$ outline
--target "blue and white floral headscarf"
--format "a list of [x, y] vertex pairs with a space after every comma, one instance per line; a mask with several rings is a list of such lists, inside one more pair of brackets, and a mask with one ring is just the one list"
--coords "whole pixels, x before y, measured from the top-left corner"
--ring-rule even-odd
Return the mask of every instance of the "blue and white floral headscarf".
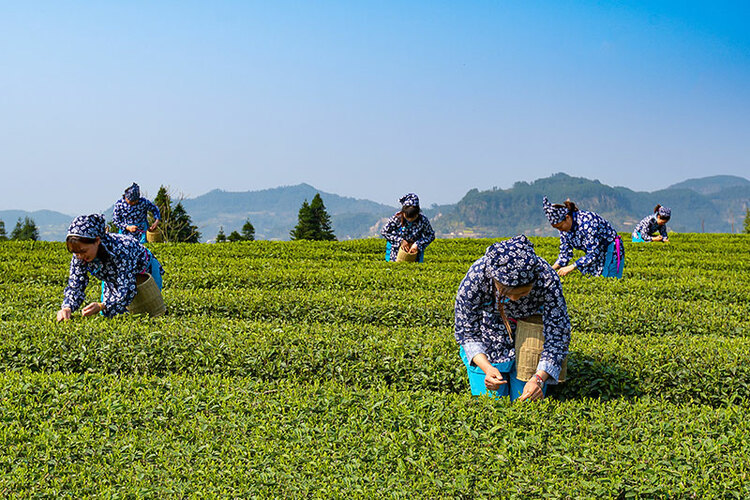
[[492, 245], [487, 248], [485, 255], [488, 274], [502, 285], [513, 287], [529, 284], [535, 280], [538, 260], [531, 243], [525, 235], [520, 235]]
[[419, 200], [417, 195], [413, 193], [408, 193], [399, 199], [399, 203], [404, 207], [409, 206], [420, 207]]
[[76, 236], [86, 238], [94, 239], [103, 237], [106, 232], [104, 215], [100, 214], [92, 214], [90, 215], [82, 215], [75, 218], [71, 223], [68, 229], [67, 236]]
[[661, 206], [658, 210], [657, 214], [663, 218], [671, 218], [671, 210], [670, 208]]
[[139, 186], [134, 182], [131, 186], [126, 189], [124, 193], [125, 197], [128, 201], [135, 202], [140, 199], [140, 191]]
[[557, 224], [565, 220], [565, 219], [568, 214], [568, 209], [565, 207], [555, 207], [551, 204], [546, 196], [543, 199], [543, 205], [545, 214], [551, 225]]

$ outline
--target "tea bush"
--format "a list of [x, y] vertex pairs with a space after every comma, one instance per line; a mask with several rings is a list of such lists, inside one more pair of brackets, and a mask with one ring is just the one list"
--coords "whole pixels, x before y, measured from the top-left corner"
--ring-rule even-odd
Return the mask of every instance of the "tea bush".
[[[551, 397], [538, 404], [515, 404], [471, 396], [452, 332], [454, 294], [469, 265], [481, 255], [492, 240], [440, 240], [429, 247], [424, 265], [386, 264], [382, 239], [336, 242], [250, 242], [227, 245], [151, 244], [166, 270], [164, 294], [169, 314], [155, 319], [132, 317], [75, 319], [62, 325], [54, 322], [71, 259], [61, 242], [1, 242], [0, 247], [0, 495], [13, 497], [92, 496], [123, 497], [374, 496], [415, 497], [745, 497], [748, 492], [748, 413], [750, 341], [750, 237], [744, 235], [672, 235], [670, 244], [626, 244], [625, 280], [591, 279], [575, 272], [562, 279], [573, 326], [568, 382], [551, 389]], [[553, 263], [557, 255], [558, 239], [532, 238], [538, 253]], [[88, 291], [91, 301], [99, 296], [98, 280], [93, 279]]]

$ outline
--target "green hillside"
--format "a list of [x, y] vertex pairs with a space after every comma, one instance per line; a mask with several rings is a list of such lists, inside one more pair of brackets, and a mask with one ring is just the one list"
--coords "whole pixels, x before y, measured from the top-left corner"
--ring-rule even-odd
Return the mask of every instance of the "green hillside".
[[211, 239], [222, 224], [226, 232], [241, 228], [248, 216], [255, 226], [257, 239], [289, 240], [289, 232], [297, 222], [298, 211], [304, 200], [311, 201], [316, 193], [320, 193], [328, 212], [332, 217], [333, 230], [340, 239], [362, 238], [371, 235], [370, 228], [377, 223], [379, 219], [392, 215], [396, 208], [369, 201], [322, 192], [307, 184], [294, 185], [264, 190], [247, 192], [231, 192], [215, 190], [195, 198], [183, 200], [185, 207], [206, 237]]
[[[745, 214], [745, 207], [750, 206], [750, 181], [741, 177], [717, 176], [689, 180], [655, 192], [637, 192], [624, 187], [611, 187], [594, 180], [573, 177], [562, 173], [530, 183], [517, 181], [510, 189], [470, 190], [458, 203], [425, 208], [439, 237], [493, 237], [523, 233], [534, 235], [556, 235], [555, 231], [548, 225], [541, 208], [542, 197], [546, 195], [555, 203], [570, 198], [582, 209], [596, 211], [612, 222], [618, 231], [629, 232], [640, 219], [651, 213], [657, 202], [673, 208], [673, 218], [668, 227], [676, 232], [740, 232]], [[299, 209], [305, 198], [309, 201], [320, 192], [332, 221], [335, 234], [341, 240], [379, 236], [380, 227], [398, 208], [370, 201], [323, 192], [306, 183], [258, 191], [236, 192], [214, 190], [195, 198], [184, 199], [183, 204], [202, 234], [204, 241], [214, 238], [222, 225], [226, 234], [241, 229], [248, 217], [255, 227], [257, 240], [287, 240], [291, 229], [295, 226]], [[72, 216], [48, 211], [29, 212], [17, 211], [2, 211], [0, 217], [11, 230], [17, 217], [32, 215], [39, 226], [42, 240], [63, 240]], [[112, 206], [103, 213], [111, 219]]]
[[746, 179], [742, 177], [726, 175], [717, 175], [700, 178], [689, 179], [670, 186], [668, 189], [689, 189], [704, 194], [715, 194], [730, 188], [750, 188], [750, 180]]
[[[164, 295], [169, 314], [161, 318], [76, 318], [63, 325], [53, 321], [66, 282], [70, 257], [61, 243], [0, 242], [0, 493], [17, 498], [183, 498], [378, 497], [465, 498], [514, 496], [528, 498], [742, 498], [750, 494], [750, 383], [750, 330], [746, 315], [750, 304], [750, 235], [674, 235], [669, 244], [632, 244], [627, 240], [625, 280], [589, 279], [576, 273], [562, 279], [573, 327], [568, 381], [541, 403], [515, 404], [471, 396], [452, 331], [454, 296], [465, 271], [493, 240], [438, 240], [428, 248], [425, 265], [404, 265], [382, 262], [383, 241], [317, 242], [261, 242], [218, 245], [158, 244], [150, 246], [166, 268]], [[557, 238], [532, 238], [539, 254], [548, 260], [556, 258]], [[88, 295], [95, 300], [101, 290], [94, 279]]]
[[2, 210], [0, 213], [0, 219], [5, 223], [6, 233], [10, 234], [19, 218], [22, 220], [26, 217], [33, 219], [39, 230], [39, 236], [41, 240], [54, 241], [63, 240], [66, 235], [68, 226], [73, 218], [69, 215], [58, 212], [47, 210], [40, 210], [31, 212], [19, 210]]
[[[506, 190], [496, 189], [485, 191], [471, 190], [457, 204], [439, 207], [430, 212], [436, 231], [444, 236], [467, 236], [478, 237], [509, 236], [517, 234], [553, 235], [557, 232], [549, 226], [542, 209], [542, 200], [545, 195], [554, 203], [560, 203], [568, 199], [574, 200], [580, 209], [598, 212], [613, 224], [618, 231], [630, 232], [638, 221], [652, 213], [656, 204], [670, 206], [673, 216], [667, 228], [677, 232], [727, 232], [738, 231], [745, 214], [745, 207], [750, 206], [750, 180], [721, 176], [722, 183], [708, 182], [719, 190], [704, 195], [689, 186], [697, 186], [692, 182], [649, 193], [635, 191], [622, 187], [610, 187], [595, 180], [573, 177], [560, 173], [530, 183], [518, 182]], [[727, 183], [725, 178], [740, 179], [746, 182]]]

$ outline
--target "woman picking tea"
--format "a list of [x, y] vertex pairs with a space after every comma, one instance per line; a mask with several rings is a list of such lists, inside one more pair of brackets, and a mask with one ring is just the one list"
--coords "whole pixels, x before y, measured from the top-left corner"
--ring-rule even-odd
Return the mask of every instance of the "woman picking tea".
[[[460, 347], [460, 356], [467, 370], [472, 395], [489, 394], [500, 397], [509, 396], [511, 400], [535, 400], [543, 398], [548, 384], [555, 384], [559, 380], [571, 337], [571, 326], [559, 277], [547, 262], [535, 254], [532, 243], [523, 234], [495, 244], [487, 248], [485, 255], [472, 264], [459, 287], [455, 303], [455, 337]], [[541, 314], [544, 342], [535, 371], [528, 381], [517, 378], [515, 335], [518, 320]]]
[[106, 232], [104, 215], [99, 214], [80, 216], [74, 219], [68, 229], [66, 244], [68, 251], [72, 253], [68, 283], [64, 291], [64, 298], [61, 308], [57, 313], [57, 321], [69, 320], [71, 316], [85, 301], [85, 293], [90, 274], [102, 280], [102, 302], [91, 302], [82, 309], [82, 316], [87, 317], [101, 312], [104, 317], [111, 317], [125, 312], [137, 293], [136, 278], [138, 274], [150, 273], [157, 285], [161, 290], [163, 269], [158, 261], [148, 249], [131, 237], [118, 234], [110, 234]]
[[[552, 267], [560, 276], [564, 276], [576, 269], [586, 275], [622, 278], [625, 261], [624, 248], [620, 237], [609, 222], [594, 212], [582, 211], [572, 202], [568, 200], [563, 204], [552, 204], [544, 196], [543, 207], [547, 218], [551, 226], [559, 230], [560, 238], [559, 256]], [[573, 253], [573, 249], [583, 250], [586, 254], [569, 265]]]
[[[161, 216], [159, 209], [154, 203], [140, 195], [140, 188], [135, 182], [131, 186], [126, 189], [122, 197], [115, 203], [112, 220], [122, 234], [128, 234], [134, 237], [142, 243], [146, 243], [146, 232], [155, 230], [159, 224]], [[150, 212], [155, 220], [149, 228], [147, 215]]]
[[435, 238], [435, 233], [427, 217], [421, 213], [418, 195], [409, 193], [399, 199], [402, 209], [389, 219], [381, 231], [382, 236], [387, 240], [385, 260], [394, 262], [399, 260], [399, 249], [402, 256], [407, 255], [407, 259], [423, 262], [425, 249]]
[[[667, 231], [666, 224], [671, 218], [671, 209], [657, 204], [654, 210], [654, 213], [642, 219], [634, 229], [632, 236], [632, 242], [647, 242], [656, 241], [669, 242]], [[653, 235], [658, 231], [659, 235]]]

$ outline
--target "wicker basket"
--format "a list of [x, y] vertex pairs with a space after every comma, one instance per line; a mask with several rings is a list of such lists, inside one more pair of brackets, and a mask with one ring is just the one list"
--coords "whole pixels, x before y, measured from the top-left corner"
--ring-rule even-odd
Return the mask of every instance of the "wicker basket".
[[147, 231], [146, 234], [146, 241], [151, 243], [152, 242], [163, 242], [163, 235], [160, 229], [157, 228], [155, 231]]
[[161, 292], [150, 274], [145, 273], [136, 275], [137, 291], [136, 295], [127, 309], [132, 314], [147, 314], [152, 317], [165, 315], [166, 309]]
[[403, 250], [404, 249], [400, 247], [397, 255], [396, 262], [416, 262], [418, 257], [418, 253], [410, 253]]
[[[516, 366], [517, 374], [517, 378], [523, 381], [527, 381], [533, 377], [537, 369], [544, 343], [543, 324], [541, 315], [535, 315], [518, 321], [515, 336]], [[565, 381], [567, 374], [567, 358], [563, 361], [560, 374], [558, 380], [561, 382]]]

